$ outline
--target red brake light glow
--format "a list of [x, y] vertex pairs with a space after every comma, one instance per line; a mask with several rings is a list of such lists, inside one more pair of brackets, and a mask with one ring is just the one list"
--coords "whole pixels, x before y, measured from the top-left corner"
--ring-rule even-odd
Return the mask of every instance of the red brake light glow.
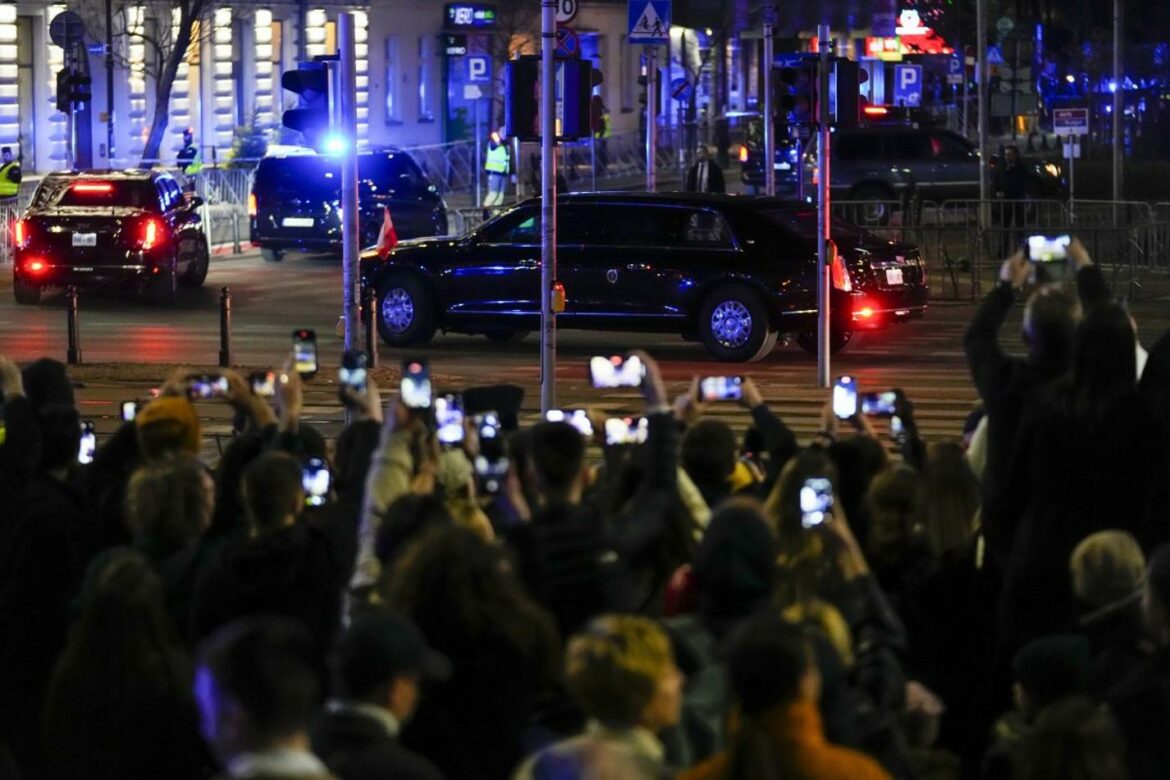
[[256, 216], [257, 212], [257, 199], [255, 193], [249, 193], [247, 205], [247, 212], [249, 216]]
[[741, 163], [747, 162], [749, 153], [746, 145], [740, 145], [739, 150], [738, 158]]
[[44, 272], [47, 268], [46, 264], [40, 260], [31, 260], [25, 264], [25, 270], [30, 273], [37, 274]]
[[157, 219], [150, 218], [144, 222], [142, 228], [141, 245], [142, 249], [147, 250], [151, 249], [161, 243], [163, 236]]
[[865, 115], [875, 117], [883, 117], [888, 115], [889, 111], [886, 106], [876, 106], [872, 105], [864, 107], [864, 111]]
[[873, 312], [872, 308], [868, 307], [864, 307], [855, 313], [855, 318], [862, 319], [867, 319], [873, 317]]
[[79, 193], [104, 194], [109, 194], [112, 190], [112, 185], [108, 183], [94, 182], [81, 182], [73, 185], [72, 189]]

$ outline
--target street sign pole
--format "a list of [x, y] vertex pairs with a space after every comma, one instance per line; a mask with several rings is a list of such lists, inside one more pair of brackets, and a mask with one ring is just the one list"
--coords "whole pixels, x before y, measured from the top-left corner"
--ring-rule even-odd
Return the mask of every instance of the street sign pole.
[[[977, 0], [976, 20], [977, 28], [977, 44], [976, 59], [978, 99], [978, 146], [980, 155], [979, 176], [979, 195], [980, 199], [979, 218], [979, 227], [981, 234], [988, 229], [990, 221], [988, 167], [988, 147], [987, 138], [988, 122], [987, 33], [986, 0]], [[979, 277], [976, 273], [976, 295], [979, 294]]]
[[961, 70], [962, 75], [961, 100], [961, 131], [964, 138], [970, 138], [968, 122], [969, 114], [968, 105], [969, 101], [967, 71], [965, 48], [961, 46], [958, 47], [962, 65]]
[[646, 45], [647, 79], [647, 104], [646, 113], [647, 117], [646, 148], [646, 188], [648, 192], [656, 192], [656, 186], [657, 106], [658, 92], [657, 71], [654, 45]]
[[1065, 154], [1069, 161], [1069, 210], [1070, 224], [1075, 224], [1075, 187], [1074, 172], [1075, 166], [1076, 148], [1078, 137], [1071, 134], [1068, 138], [1068, 154]]
[[107, 125], [107, 168], [112, 170], [114, 166], [115, 141], [114, 110], [114, 69], [112, 0], [105, 0], [105, 50]]
[[830, 34], [828, 25], [822, 24], [818, 26], [820, 66], [818, 70], [818, 184], [818, 232], [819, 236], [817, 252], [818, 346], [818, 364], [817, 379], [819, 388], [830, 387], [830, 296], [828, 256], [831, 213], [830, 178], [829, 77], [829, 66]]
[[555, 311], [552, 306], [553, 289], [556, 281], [556, 193], [555, 124], [555, 94], [554, 90], [557, 0], [542, 0], [541, 39], [541, 144], [542, 164], [541, 187], [541, 347], [540, 374], [541, 404], [542, 415], [556, 407], [556, 387], [555, 383], [556, 343]]
[[[477, 209], [482, 206], [481, 177], [483, 164], [482, 155], [481, 98], [473, 102], [475, 125], [475, 205]], [[504, 139], [500, 139], [500, 143], [504, 143]]]
[[764, 25], [764, 36], [763, 40], [764, 54], [763, 74], [764, 78], [764, 134], [765, 148], [764, 153], [765, 191], [767, 196], [771, 197], [775, 196], [775, 122], [773, 114], [774, 108], [772, 90], [772, 72], [774, 60], [774, 26], [769, 20]]
[[360, 330], [359, 313], [360, 299], [358, 266], [360, 249], [359, 244], [360, 218], [358, 204], [358, 195], [356, 74], [355, 33], [355, 21], [352, 13], [344, 12], [338, 16], [338, 46], [340, 77], [339, 131], [345, 140], [341, 161], [344, 341], [346, 351], [360, 349]]
[[[1112, 97], [1113, 128], [1112, 151], [1112, 200], [1116, 203], [1122, 201], [1123, 177], [1122, 165], [1123, 107], [1123, 98], [1124, 88], [1122, 66], [1122, 15], [1121, 0], [1113, 0], [1113, 82], [1115, 86]], [[1114, 223], [1117, 223], [1117, 211], [1114, 205]]]

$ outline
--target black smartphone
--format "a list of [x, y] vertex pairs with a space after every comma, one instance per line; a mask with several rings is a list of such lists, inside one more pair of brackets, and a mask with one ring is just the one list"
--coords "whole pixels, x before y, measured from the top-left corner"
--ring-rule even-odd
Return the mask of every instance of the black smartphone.
[[127, 400], [120, 403], [120, 417], [123, 422], [131, 422], [136, 418], [140, 403], [136, 400]]
[[859, 395], [862, 415], [886, 417], [894, 415], [896, 411], [897, 395], [895, 391], [886, 391], [878, 393], [863, 393]]
[[367, 386], [368, 368], [368, 355], [362, 351], [346, 351], [343, 356], [341, 367], [339, 371], [339, 383], [352, 388], [356, 393], [365, 393]]
[[[1025, 243], [1028, 259], [1035, 265], [1033, 282], [1038, 281], [1061, 282], [1067, 277], [1068, 265], [1066, 261], [1068, 257], [1068, 247], [1071, 242], [1071, 236], [1066, 234], [1053, 236], [1043, 235], [1031, 235], [1026, 238]], [[1041, 278], [1035, 278], [1040, 272], [1043, 267], [1043, 274]]]
[[94, 431], [94, 424], [90, 421], [83, 421], [81, 424], [81, 434], [78, 453], [78, 463], [83, 464], [89, 464], [93, 461], [96, 450], [96, 439]]
[[567, 422], [579, 431], [585, 437], [592, 437], [594, 432], [592, 424], [585, 410], [581, 409], [574, 410], [549, 410], [546, 414], [546, 420], [550, 422]]
[[453, 446], [462, 443], [464, 438], [463, 417], [463, 408], [461, 395], [448, 394], [434, 398], [434, 404], [436, 431], [437, 438], [442, 445]]
[[228, 381], [226, 377], [216, 374], [203, 374], [188, 376], [188, 392], [191, 400], [205, 400], [225, 396], [228, 391]]
[[849, 419], [854, 417], [858, 410], [858, 401], [857, 384], [853, 376], [843, 375], [836, 380], [833, 390], [832, 401], [834, 414], [841, 419]]
[[317, 336], [313, 329], [300, 329], [293, 332], [292, 336], [293, 346], [294, 370], [304, 378], [309, 379], [313, 377], [318, 370]]
[[589, 366], [590, 381], [593, 388], [640, 387], [646, 369], [638, 356], [625, 357], [618, 355], [613, 356], [595, 356], [590, 359]]
[[254, 372], [249, 375], [249, 382], [253, 393], [259, 397], [270, 398], [276, 396], [276, 391], [278, 376], [276, 372], [272, 371], [263, 371], [259, 372]]
[[427, 362], [423, 359], [408, 359], [402, 363], [400, 386], [400, 398], [406, 407], [412, 409], [427, 409], [431, 407], [432, 399], [432, 389]]
[[326, 503], [331, 485], [331, 474], [325, 461], [319, 458], [309, 458], [303, 466], [302, 485], [306, 503], [310, 506], [319, 506]]
[[645, 443], [648, 437], [648, 421], [644, 416], [637, 418], [608, 418], [605, 422], [606, 445], [633, 445]]
[[799, 494], [802, 528], [811, 529], [831, 520], [832, 516], [831, 512], [834, 502], [831, 480], [817, 477], [805, 479]]
[[700, 379], [700, 400], [705, 401], [714, 401], [737, 400], [742, 399], [742, 376], [710, 376]]

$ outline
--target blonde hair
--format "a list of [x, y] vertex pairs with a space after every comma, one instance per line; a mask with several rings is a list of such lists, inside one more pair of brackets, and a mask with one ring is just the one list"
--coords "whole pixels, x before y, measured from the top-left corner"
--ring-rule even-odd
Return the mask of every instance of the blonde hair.
[[627, 615], [604, 615], [592, 620], [587, 629], [571, 637], [566, 653], [566, 675], [568, 688], [587, 716], [610, 726], [627, 727], [635, 725], [654, 695], [663, 672], [674, 662], [670, 642], [665, 632], [653, 621], [647, 618]]

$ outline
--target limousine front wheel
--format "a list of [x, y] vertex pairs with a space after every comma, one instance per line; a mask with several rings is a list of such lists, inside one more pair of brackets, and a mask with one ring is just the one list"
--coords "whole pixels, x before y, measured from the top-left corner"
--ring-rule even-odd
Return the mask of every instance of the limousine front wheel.
[[698, 329], [705, 346], [711, 354], [722, 360], [732, 362], [748, 362], [761, 359], [769, 353], [775, 345], [777, 334], [770, 326], [766, 309], [758, 294], [745, 286], [732, 284], [719, 286], [709, 294], [700, 308]]
[[435, 330], [435, 315], [433, 298], [419, 279], [409, 275], [398, 275], [388, 279], [379, 287], [377, 316], [378, 330], [383, 341], [392, 346], [404, 346], [427, 342], [433, 337]]

